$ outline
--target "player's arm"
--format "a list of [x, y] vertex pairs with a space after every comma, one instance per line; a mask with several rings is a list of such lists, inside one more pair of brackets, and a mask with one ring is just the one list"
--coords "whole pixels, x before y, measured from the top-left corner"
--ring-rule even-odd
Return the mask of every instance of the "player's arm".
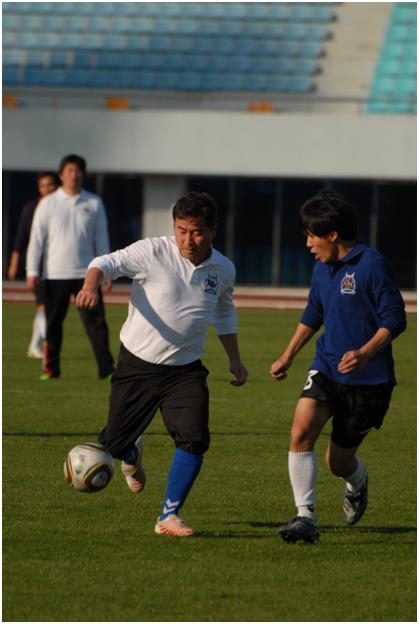
[[88, 270], [82, 288], [76, 296], [76, 306], [82, 308], [94, 308], [97, 304], [99, 299], [98, 292], [98, 288], [101, 283], [105, 281], [105, 277], [103, 272], [100, 268], [93, 267]]
[[272, 377], [277, 380], [284, 380], [287, 376], [286, 371], [290, 368], [293, 362], [294, 358], [297, 354], [311, 338], [315, 334], [316, 330], [302, 323], [299, 323], [295, 332], [283, 354], [272, 364], [270, 372]]
[[242, 364], [239, 350], [237, 334], [227, 334], [217, 335], [229, 359], [229, 370], [234, 375], [235, 379], [231, 381], [231, 384], [237, 386], [243, 385], [246, 381], [248, 374], [246, 367]]
[[343, 374], [353, 373], [361, 369], [372, 358], [406, 329], [406, 317], [403, 299], [396, 285], [392, 269], [385, 259], [381, 258], [371, 269], [369, 289], [379, 320], [380, 326], [370, 340], [358, 349], [347, 352], [342, 357], [338, 367], [339, 372]]
[[7, 276], [9, 280], [15, 280], [17, 275], [19, 263], [20, 255], [18, 251], [14, 250], [11, 254], [10, 262], [8, 268]]
[[[96, 222], [94, 246], [95, 248], [95, 255], [98, 256], [109, 254], [110, 248], [106, 211], [102, 200], [98, 197], [98, 210]], [[104, 279], [101, 284], [103, 292], [108, 293], [112, 290], [112, 280], [108, 279]]]
[[391, 332], [385, 328], [379, 328], [371, 339], [359, 349], [347, 352], [343, 355], [338, 366], [338, 371], [342, 374], [346, 374], [356, 372], [366, 365], [368, 361], [387, 345], [391, 342], [392, 338]]
[[40, 273], [41, 259], [44, 252], [45, 243], [47, 239], [48, 227], [48, 205], [45, 197], [38, 205], [34, 215], [30, 232], [30, 237], [27, 251], [26, 270], [27, 277], [26, 282], [30, 290], [34, 291], [40, 280]]

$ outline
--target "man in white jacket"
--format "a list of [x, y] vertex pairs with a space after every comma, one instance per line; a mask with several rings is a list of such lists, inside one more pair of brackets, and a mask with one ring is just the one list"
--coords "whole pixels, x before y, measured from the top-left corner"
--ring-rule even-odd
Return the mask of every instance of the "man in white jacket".
[[[63, 333], [63, 322], [67, 313], [71, 295], [76, 295], [83, 283], [88, 264], [95, 255], [109, 253], [109, 244], [106, 215], [102, 201], [98, 196], [81, 189], [86, 169], [86, 162], [82, 157], [75, 155], [68, 155], [60, 162], [59, 175], [62, 186], [46, 197], [38, 204], [33, 220], [29, 245], [27, 253], [27, 285], [34, 291], [41, 278], [40, 269], [42, 260], [45, 283], [45, 298], [47, 325], [44, 359], [44, 369], [40, 380], [45, 381], [60, 377], [60, 355]], [[102, 297], [100, 291], [98, 304], [94, 310], [80, 310], [80, 316], [93, 349], [97, 363], [99, 378], [106, 378], [114, 371], [113, 358], [109, 350], [108, 328], [106, 324]]]
[[99, 284], [105, 280], [125, 276], [133, 279], [127, 319], [120, 332], [121, 346], [117, 369], [113, 375], [108, 422], [98, 438], [113, 456], [122, 460], [122, 470], [132, 492], [139, 493], [144, 489], [145, 475], [141, 459], [143, 444], [141, 436], [156, 412], [159, 408], [167, 429], [177, 447], [169, 474], [162, 510], [155, 527], [156, 534], [188, 536], [195, 532], [179, 518], [179, 512], [201, 468], [203, 457], [209, 446], [207, 369], [201, 363], [208, 326], [213, 324], [228, 357], [234, 385], [244, 385], [248, 372], [241, 362], [237, 338], [237, 319], [232, 299], [235, 271], [233, 263], [212, 247], [216, 226], [216, 208], [214, 200], [208, 194], [191, 192], [178, 199], [173, 209], [174, 235], [141, 240], [124, 249], [94, 259], [90, 264], [84, 285], [76, 300], [78, 306], [92, 310], [97, 305]]

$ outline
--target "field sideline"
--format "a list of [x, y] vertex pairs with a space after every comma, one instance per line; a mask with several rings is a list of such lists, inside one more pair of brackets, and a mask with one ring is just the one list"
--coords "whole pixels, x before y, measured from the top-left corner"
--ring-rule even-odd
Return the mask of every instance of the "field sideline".
[[[102, 492], [88, 496], [71, 490], [65, 482], [62, 465], [67, 451], [78, 442], [93, 441], [106, 418], [108, 382], [97, 381], [89, 346], [73, 306], [66, 320], [61, 380], [39, 383], [39, 362], [25, 357], [35, 306], [24, 304], [3, 304], [3, 621], [416, 621], [416, 317], [409, 314], [407, 331], [394, 342], [398, 381], [391, 408], [380, 432], [372, 432], [360, 452], [370, 471], [370, 508], [358, 526], [346, 529], [341, 519], [342, 482], [327, 473], [323, 460], [329, 429], [319, 439], [318, 517], [322, 532], [320, 543], [314, 546], [283, 544], [276, 535], [276, 527], [294, 513], [286, 467], [288, 434], [294, 406], [313, 352], [314, 341], [301, 353], [285, 382], [273, 382], [268, 373], [271, 362], [278, 356], [301, 314], [297, 311], [239, 311], [242, 356], [250, 372], [249, 384], [241, 388], [231, 387], [225, 357], [212, 330], [204, 363], [210, 370], [212, 444], [199, 479], [183, 511], [184, 519], [201, 534], [185, 541], [154, 535], [153, 528], [161, 503], [173, 447], [158, 414], [146, 434], [145, 466], [149, 477], [145, 493], [137, 497], [129, 492], [118, 467], [113, 482]], [[119, 328], [127, 312], [122, 306], [107, 307], [113, 353], [117, 352]]]

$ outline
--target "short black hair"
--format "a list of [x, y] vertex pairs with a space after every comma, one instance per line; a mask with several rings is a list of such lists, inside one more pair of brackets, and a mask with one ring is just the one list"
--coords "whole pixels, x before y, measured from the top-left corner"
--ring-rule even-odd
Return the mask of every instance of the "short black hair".
[[215, 229], [217, 222], [217, 209], [215, 201], [212, 196], [206, 193], [201, 193], [190, 191], [179, 198], [174, 205], [172, 213], [173, 219], [181, 219], [190, 218], [197, 219], [201, 218], [205, 220], [207, 226], [212, 229]]
[[357, 235], [357, 225], [355, 212], [347, 201], [340, 195], [333, 190], [323, 189], [318, 193], [303, 204], [300, 210], [300, 215], [304, 228], [305, 234], [310, 233], [320, 237], [325, 236], [330, 232], [336, 231], [340, 239], [349, 241], [355, 239]]
[[83, 174], [87, 173], [86, 172], [86, 160], [82, 157], [78, 155], [74, 154], [70, 154], [64, 157], [63, 157], [60, 163], [59, 168], [59, 173], [61, 174], [65, 166], [70, 163], [75, 164], [82, 170]]
[[56, 184], [57, 182], [57, 177], [55, 172], [49, 171], [45, 171], [40, 173], [37, 175], [37, 181], [39, 182], [42, 178], [49, 177], [53, 179]]

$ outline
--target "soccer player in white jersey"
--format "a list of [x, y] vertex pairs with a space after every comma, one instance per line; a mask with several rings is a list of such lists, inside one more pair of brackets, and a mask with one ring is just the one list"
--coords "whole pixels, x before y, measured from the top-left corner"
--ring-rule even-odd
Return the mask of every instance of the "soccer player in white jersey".
[[[59, 378], [61, 373], [60, 354], [63, 336], [63, 323], [68, 310], [71, 295], [76, 295], [82, 286], [88, 265], [94, 256], [109, 252], [109, 243], [105, 210], [101, 198], [84, 190], [82, 186], [86, 170], [86, 161], [80, 156], [72, 154], [62, 158], [59, 169], [61, 185], [56, 191], [43, 198], [38, 205], [33, 219], [27, 257], [27, 285], [34, 292], [41, 279], [41, 263], [44, 286], [47, 326], [44, 354], [44, 369], [40, 379], [46, 381]], [[80, 316], [91, 344], [97, 364], [99, 378], [106, 379], [114, 371], [113, 358], [109, 350], [108, 330], [101, 293], [99, 293], [99, 301], [94, 310], [79, 310]]]
[[121, 467], [131, 491], [139, 494], [145, 486], [145, 474], [142, 464], [143, 434], [158, 408], [176, 447], [167, 482], [162, 511], [155, 526], [156, 534], [190, 536], [195, 532], [180, 519], [179, 513], [201, 468], [203, 457], [210, 444], [207, 376], [209, 372], [201, 362], [209, 323], [213, 324], [228, 357], [230, 370], [235, 378], [231, 383], [238, 386], [246, 383], [247, 371], [240, 358], [237, 335], [237, 319], [232, 299], [235, 271], [233, 263], [211, 246], [217, 226], [217, 212], [215, 202], [208, 194], [190, 192], [178, 199], [173, 209], [174, 235], [141, 240], [121, 250], [94, 259], [90, 264], [83, 287], [75, 300], [79, 307], [94, 308], [98, 300], [97, 289], [104, 280], [125, 276], [133, 279], [127, 319], [120, 333], [121, 344], [118, 364], [112, 379], [108, 422], [98, 439], [114, 457], [123, 461]]

